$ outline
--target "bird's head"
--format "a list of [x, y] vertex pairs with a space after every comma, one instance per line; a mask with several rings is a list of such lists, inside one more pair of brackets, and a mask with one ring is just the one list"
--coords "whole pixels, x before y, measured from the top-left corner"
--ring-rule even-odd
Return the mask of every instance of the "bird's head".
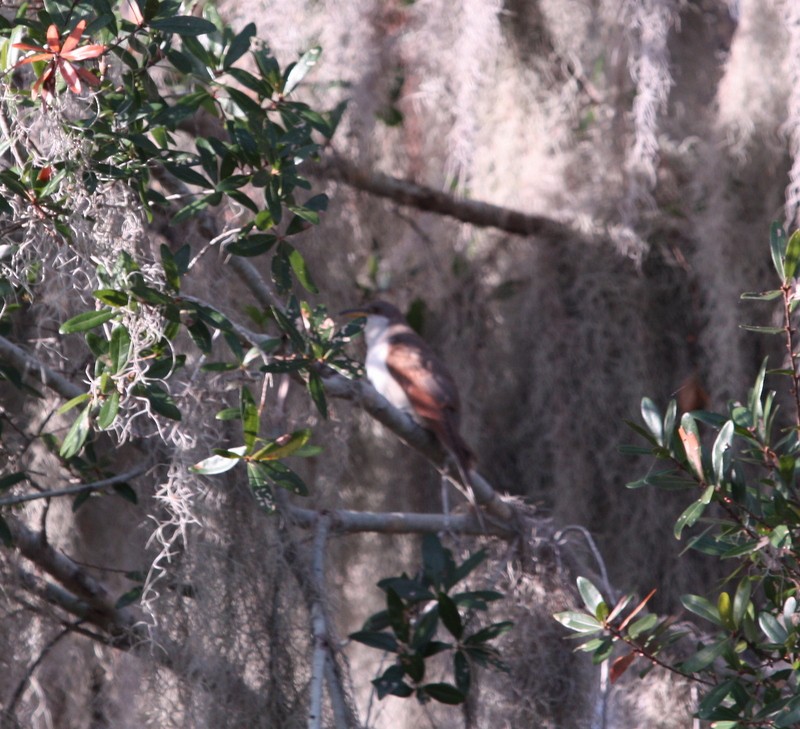
[[365, 317], [369, 319], [373, 317], [379, 317], [385, 319], [387, 323], [400, 322], [405, 322], [405, 319], [401, 312], [393, 305], [388, 302], [381, 300], [376, 300], [357, 307], [340, 311], [341, 315], [351, 318]]

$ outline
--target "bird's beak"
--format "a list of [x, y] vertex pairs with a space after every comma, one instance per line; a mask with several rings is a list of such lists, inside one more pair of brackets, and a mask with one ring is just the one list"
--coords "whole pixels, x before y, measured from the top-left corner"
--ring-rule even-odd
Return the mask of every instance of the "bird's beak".
[[362, 308], [353, 308], [349, 309], [346, 309], [339, 312], [339, 316], [344, 316], [353, 319], [363, 317], [367, 317], [368, 313]]

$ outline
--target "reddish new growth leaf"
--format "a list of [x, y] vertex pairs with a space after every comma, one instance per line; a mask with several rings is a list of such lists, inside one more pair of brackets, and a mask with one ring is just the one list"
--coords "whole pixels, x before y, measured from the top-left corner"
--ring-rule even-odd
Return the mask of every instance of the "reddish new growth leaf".
[[687, 431], [680, 425], [677, 431], [682, 442], [689, 462], [698, 478], [704, 479], [701, 452], [701, 448], [700, 443], [697, 437], [694, 433]]
[[619, 657], [614, 660], [611, 666], [609, 674], [611, 683], [613, 684], [620, 678], [633, 662], [638, 655], [634, 651]]
[[47, 47], [38, 47], [23, 43], [15, 43], [12, 47], [36, 52], [17, 63], [16, 67], [38, 61], [47, 60], [48, 64], [44, 71], [31, 88], [32, 98], [36, 98], [40, 91], [44, 103], [51, 101], [55, 91], [56, 71], [60, 72], [70, 90], [77, 94], [81, 92], [81, 79], [92, 86], [99, 86], [99, 79], [93, 73], [72, 63], [100, 56], [107, 50], [105, 45], [95, 44], [77, 47], [86, 25], [86, 20], [81, 20], [61, 44], [59, 30], [55, 24], [51, 24], [47, 31]]

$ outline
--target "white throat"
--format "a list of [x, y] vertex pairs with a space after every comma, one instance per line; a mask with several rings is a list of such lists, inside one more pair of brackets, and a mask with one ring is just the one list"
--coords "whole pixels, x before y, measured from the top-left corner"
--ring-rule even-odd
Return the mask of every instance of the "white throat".
[[389, 344], [390, 332], [389, 321], [386, 317], [378, 315], [369, 315], [365, 329], [365, 338], [367, 346], [366, 369], [368, 378], [377, 391], [397, 408], [413, 414], [413, 409], [407, 396], [402, 388], [388, 370], [386, 362], [389, 352]]

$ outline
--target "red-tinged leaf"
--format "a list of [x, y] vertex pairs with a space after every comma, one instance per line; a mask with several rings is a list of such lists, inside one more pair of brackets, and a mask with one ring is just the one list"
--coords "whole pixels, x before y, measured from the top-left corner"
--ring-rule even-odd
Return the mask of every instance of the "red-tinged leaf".
[[683, 445], [689, 462], [696, 475], [701, 479], [704, 478], [703, 473], [702, 460], [699, 440], [695, 434], [687, 431], [681, 426], [679, 426], [678, 433]]
[[[85, 29], [87, 24], [85, 19], [82, 19], [75, 27], [68, 36], [60, 50], [62, 56], [72, 51], [76, 48]], [[48, 29], [48, 43], [49, 41], [50, 32]], [[50, 26], [53, 28], [56, 26]]]
[[81, 92], [81, 86], [80, 81], [74, 67], [68, 62], [59, 57], [57, 60], [58, 67], [68, 87], [73, 93], [78, 94]]
[[[36, 46], [29, 44], [20, 42], [12, 44], [12, 47], [17, 49], [33, 51], [41, 52], [44, 50], [42, 47]], [[48, 56], [52, 55], [49, 51], [45, 54]]]
[[78, 75], [82, 80], [86, 82], [90, 85], [96, 87], [100, 85], [100, 80], [95, 74], [88, 70], [81, 67], [75, 67], [74, 69]]
[[636, 658], [638, 656], [634, 651], [623, 656], [616, 658], [611, 665], [609, 674], [612, 685], [619, 679], [630, 666]]
[[653, 596], [656, 592], [656, 588], [653, 588], [650, 592], [629, 615], [625, 619], [621, 624], [619, 628], [621, 630], [623, 630], [637, 614], [644, 608], [647, 603]]
[[48, 28], [46, 34], [48, 47], [52, 53], [60, 52], [61, 46], [58, 28], [55, 24], [51, 24]]
[[[19, 61], [15, 66], [15, 67], [39, 61], [52, 59], [53, 55], [48, 52], [41, 52], [25, 58]], [[30, 50], [40, 51], [41, 49], [32, 46], [28, 46], [27, 49]], [[20, 46], [24, 44], [14, 44]]]
[[106, 46], [101, 44], [92, 44], [90, 45], [82, 46], [69, 53], [62, 52], [60, 56], [70, 61], [81, 61], [97, 57], [106, 52]]
[[52, 175], [52, 168], [49, 166], [45, 166], [39, 172], [36, 179], [41, 182], [46, 182], [50, 180]]

